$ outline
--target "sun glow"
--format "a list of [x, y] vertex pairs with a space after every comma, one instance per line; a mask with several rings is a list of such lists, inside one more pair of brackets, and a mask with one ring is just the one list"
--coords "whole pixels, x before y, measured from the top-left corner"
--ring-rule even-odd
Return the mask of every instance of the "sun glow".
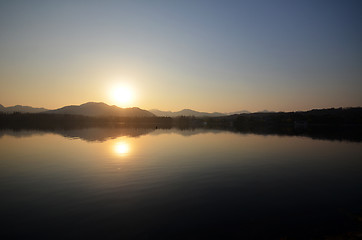
[[134, 96], [133, 92], [131, 88], [127, 86], [117, 86], [111, 89], [111, 97], [113, 102], [121, 107], [128, 107], [131, 105], [134, 98]]

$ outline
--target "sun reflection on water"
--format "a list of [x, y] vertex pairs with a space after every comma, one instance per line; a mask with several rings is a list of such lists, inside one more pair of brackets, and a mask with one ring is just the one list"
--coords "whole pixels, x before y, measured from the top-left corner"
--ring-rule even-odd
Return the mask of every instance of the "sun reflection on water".
[[118, 155], [123, 156], [127, 155], [130, 151], [130, 146], [127, 142], [121, 141], [123, 142], [117, 142], [114, 146], [114, 152]]

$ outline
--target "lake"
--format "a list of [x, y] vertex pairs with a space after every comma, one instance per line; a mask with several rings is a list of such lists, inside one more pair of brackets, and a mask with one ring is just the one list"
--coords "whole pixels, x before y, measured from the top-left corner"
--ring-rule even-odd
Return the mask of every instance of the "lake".
[[89, 238], [110, 239], [249, 239], [328, 239], [334, 237], [357, 237], [362, 235], [362, 142], [315, 139], [304, 136], [258, 135], [219, 130], [201, 129], [186, 130], [160, 129], [93, 128], [89, 129], [60, 130], [51, 132], [0, 130], [0, 205], [1, 227], [0, 238], [5, 239], [85, 239]]

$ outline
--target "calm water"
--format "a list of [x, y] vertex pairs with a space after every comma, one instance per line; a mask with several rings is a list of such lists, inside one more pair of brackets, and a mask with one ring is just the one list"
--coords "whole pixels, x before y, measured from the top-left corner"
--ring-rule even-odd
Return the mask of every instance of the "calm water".
[[14, 132], [9, 130], [0, 132], [0, 206], [1, 228], [0, 237], [24, 239], [76, 239], [94, 237], [106, 239], [205, 239], [209, 238], [230, 239], [273, 239], [288, 238], [295, 239], [322, 238], [326, 236], [343, 236], [361, 234], [362, 212], [362, 143], [316, 140], [306, 137], [242, 134], [223, 131], [190, 130], [106, 129], [85, 129], [48, 133], [32, 131]]

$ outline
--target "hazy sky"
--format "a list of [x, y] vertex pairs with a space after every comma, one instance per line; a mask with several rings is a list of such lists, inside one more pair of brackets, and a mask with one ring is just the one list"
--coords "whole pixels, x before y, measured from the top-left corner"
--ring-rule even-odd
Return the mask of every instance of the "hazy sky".
[[316, 0], [284, 1], [260, 0], [242, 1], [200, 1], [194, 0], [134, 1], [64, 1], [29, 1], [0, 1], [0, 104], [7, 106], [19, 104], [39, 107], [56, 108], [71, 104], [79, 104], [91, 101], [101, 101], [114, 105], [110, 95], [111, 89], [120, 84], [127, 84], [135, 93], [132, 105], [146, 109], [177, 110], [188, 108], [203, 111], [215, 111], [226, 112], [246, 109], [251, 111], [268, 110], [284, 111], [331, 107], [362, 106], [362, 0], [320, 1]]

